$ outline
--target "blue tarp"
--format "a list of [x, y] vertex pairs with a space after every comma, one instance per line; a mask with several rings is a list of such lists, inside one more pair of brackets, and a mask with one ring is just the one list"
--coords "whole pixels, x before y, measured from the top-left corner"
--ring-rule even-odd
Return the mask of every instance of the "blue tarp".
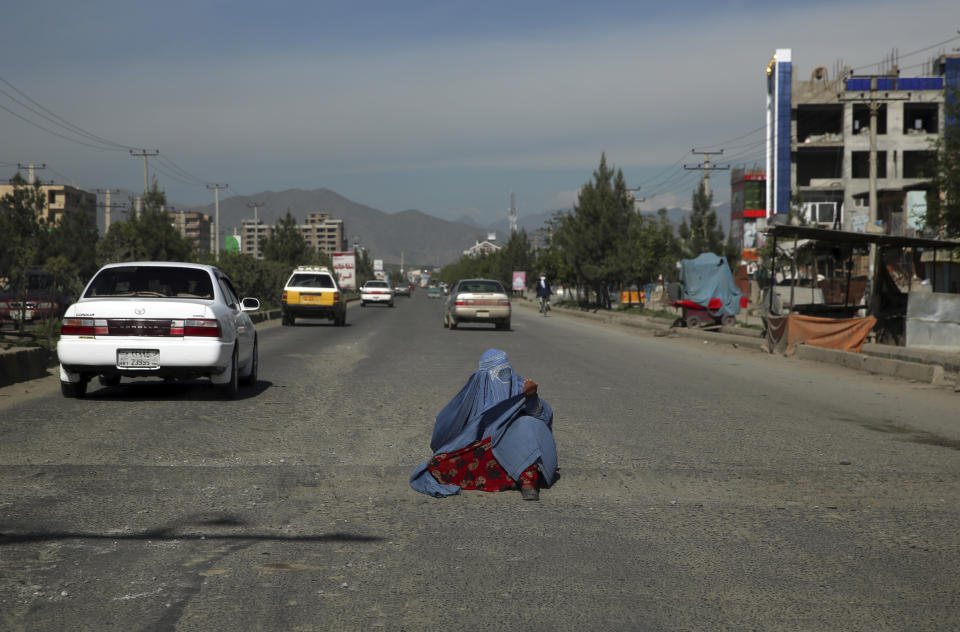
[[681, 261], [681, 270], [682, 298], [707, 308], [712, 298], [720, 299], [722, 306], [717, 312], [721, 315], [737, 315], [740, 311], [740, 300], [742, 293], [737, 287], [726, 258], [712, 253], [704, 253], [693, 259], [685, 259]]

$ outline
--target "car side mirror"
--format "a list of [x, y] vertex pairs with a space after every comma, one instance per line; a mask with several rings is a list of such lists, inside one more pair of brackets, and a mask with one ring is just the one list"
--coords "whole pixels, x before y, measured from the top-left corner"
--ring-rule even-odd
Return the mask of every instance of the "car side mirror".
[[260, 301], [256, 298], [248, 297], [244, 297], [241, 302], [241, 311], [255, 311], [260, 309]]

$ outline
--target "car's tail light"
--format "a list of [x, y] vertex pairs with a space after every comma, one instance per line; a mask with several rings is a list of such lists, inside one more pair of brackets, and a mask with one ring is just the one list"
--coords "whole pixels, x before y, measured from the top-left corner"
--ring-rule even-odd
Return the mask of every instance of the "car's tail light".
[[498, 301], [498, 305], [503, 306], [510, 306], [510, 304], [511, 304], [509, 299], [502, 299]]
[[220, 337], [220, 329], [219, 322], [215, 319], [188, 319], [183, 321], [183, 336]]
[[282, 303], [286, 303], [287, 301], [287, 292], [288, 291], [284, 290], [281, 295], [281, 301]]
[[340, 301], [340, 293], [338, 292], [334, 292], [333, 295], [333, 302], [336, 303]]
[[107, 321], [103, 319], [64, 318], [62, 322], [61, 331], [61, 335], [80, 335], [84, 336], [103, 335], [108, 335], [108, 330]]
[[456, 306], [466, 306], [474, 304], [472, 299], [458, 299], [454, 302]]

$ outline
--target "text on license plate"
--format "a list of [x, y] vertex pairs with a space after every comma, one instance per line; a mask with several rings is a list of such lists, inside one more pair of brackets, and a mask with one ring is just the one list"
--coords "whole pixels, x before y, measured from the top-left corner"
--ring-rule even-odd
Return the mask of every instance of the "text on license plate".
[[301, 303], [307, 304], [308, 303], [320, 303], [320, 296], [316, 295], [306, 294], [301, 294]]
[[476, 312], [476, 317], [483, 318], [488, 318], [489, 316], [489, 311], [485, 310], [480, 310]]
[[141, 349], [122, 349], [117, 351], [117, 368], [146, 369], [159, 368], [159, 350]]

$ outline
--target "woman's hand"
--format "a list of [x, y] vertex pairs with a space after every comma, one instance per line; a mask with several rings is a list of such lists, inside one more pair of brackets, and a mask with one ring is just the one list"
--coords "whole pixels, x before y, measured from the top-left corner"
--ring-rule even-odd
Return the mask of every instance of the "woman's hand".
[[528, 379], [525, 379], [522, 391], [525, 397], [529, 399], [537, 394], [538, 384], [532, 380]]

